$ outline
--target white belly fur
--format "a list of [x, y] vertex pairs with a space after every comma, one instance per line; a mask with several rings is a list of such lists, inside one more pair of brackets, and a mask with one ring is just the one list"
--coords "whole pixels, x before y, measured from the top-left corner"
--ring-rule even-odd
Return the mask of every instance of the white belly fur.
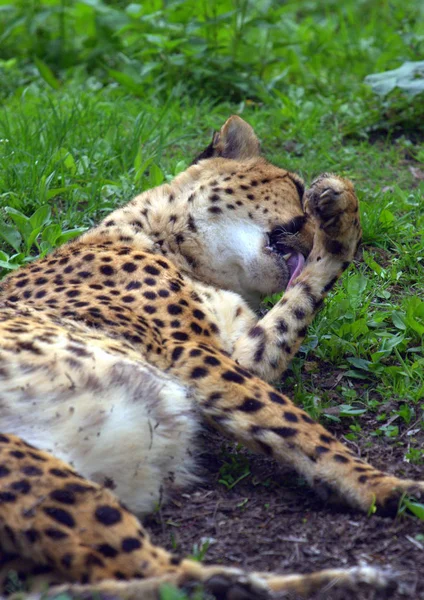
[[0, 397], [1, 430], [16, 434], [35, 446], [51, 452], [70, 463], [84, 476], [100, 483], [107, 479], [115, 486], [114, 491], [129, 508], [138, 514], [149, 512], [174, 489], [192, 484], [196, 480], [194, 460], [189, 450], [193, 449], [198, 419], [187, 389], [155, 368], [145, 363], [118, 357], [97, 346], [89, 345], [90, 357], [83, 358], [83, 368], [70, 368], [65, 359], [68, 355], [64, 349], [69, 341], [57, 338], [45, 357], [23, 362], [23, 357], [5, 354], [9, 377], [1, 382]]

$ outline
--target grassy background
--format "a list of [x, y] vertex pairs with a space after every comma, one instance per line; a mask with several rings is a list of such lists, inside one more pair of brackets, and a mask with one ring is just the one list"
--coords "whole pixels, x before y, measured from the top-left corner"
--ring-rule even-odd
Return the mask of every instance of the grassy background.
[[[424, 58], [424, 5], [421, 0], [287, 0], [153, 0], [140, 3], [99, 0], [0, 0], [0, 193], [0, 276], [71, 238], [141, 190], [168, 179], [187, 166], [193, 156], [209, 142], [210, 133], [232, 113], [239, 113], [255, 127], [267, 156], [276, 163], [299, 172], [308, 182], [321, 171], [333, 171], [353, 178], [361, 201], [365, 243], [363, 262], [350, 269], [315, 322], [289, 377], [297, 401], [323, 422], [342, 420], [348, 438], [359, 442], [365, 436], [383, 436], [404, 447], [404, 459], [423, 465], [424, 451], [420, 442], [424, 429], [424, 306], [423, 295], [424, 229], [423, 193], [424, 189], [424, 94], [411, 99], [396, 93], [380, 99], [364, 83], [365, 75], [399, 67], [404, 61]], [[333, 382], [323, 390], [321, 380]]]

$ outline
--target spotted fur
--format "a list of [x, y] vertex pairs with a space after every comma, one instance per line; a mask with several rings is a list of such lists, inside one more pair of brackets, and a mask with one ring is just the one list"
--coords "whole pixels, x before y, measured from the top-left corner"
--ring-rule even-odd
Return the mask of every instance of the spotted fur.
[[[200, 565], [174, 556], [152, 545], [135, 515], [150, 511], [171, 492], [196, 483], [196, 434], [203, 418], [248, 447], [291, 465], [324, 497], [341, 501], [366, 512], [374, 503], [380, 511], [393, 512], [403, 491], [421, 494], [424, 482], [405, 481], [372, 468], [267, 382], [279, 379], [297, 350], [325, 296], [351, 262], [361, 237], [358, 203], [351, 182], [334, 175], [322, 174], [305, 193], [302, 179], [265, 161], [259, 154], [259, 143], [249, 124], [231, 116], [203, 154], [172, 182], [141, 194], [78, 239], [12, 274], [3, 282], [0, 298], [0, 365], [2, 434], [0, 438], [0, 540], [5, 565], [17, 562], [32, 576], [50, 570], [56, 582], [74, 582], [108, 592], [123, 589], [113, 581], [143, 578], [143, 584], [131, 584], [138, 593], [156, 592], [163, 578], [182, 585], [192, 580], [201, 581], [220, 597], [236, 598], [235, 586], [243, 589], [244, 597], [264, 598], [271, 589], [311, 590], [336, 577], [334, 570], [308, 576], [282, 577]], [[262, 295], [284, 290], [291, 283], [281, 300], [261, 320], [253, 313]], [[339, 581], [359, 580], [366, 571], [336, 571]], [[308, 257], [294, 279], [289, 257]], [[382, 577], [371, 569], [365, 575], [377, 584]]]

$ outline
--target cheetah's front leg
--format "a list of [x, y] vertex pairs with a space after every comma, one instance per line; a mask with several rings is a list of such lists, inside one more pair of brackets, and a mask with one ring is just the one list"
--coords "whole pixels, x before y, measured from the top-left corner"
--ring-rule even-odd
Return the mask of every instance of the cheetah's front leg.
[[267, 383], [253, 375], [219, 350], [206, 344], [184, 343], [170, 348], [171, 363], [168, 371], [189, 385], [202, 413], [216, 427], [253, 450], [264, 453], [296, 469], [326, 499], [340, 500], [364, 511], [368, 510], [374, 504], [382, 512], [396, 512], [401, 494], [405, 492], [420, 497], [424, 492], [424, 482], [404, 480], [378, 470], [359, 458], [306, 413]]
[[352, 260], [361, 237], [358, 202], [351, 182], [333, 175], [324, 174], [317, 179], [306, 193], [305, 211], [316, 223], [316, 231], [312, 250], [302, 271], [272, 310], [237, 341], [232, 357], [240, 364], [266, 380], [271, 381], [280, 377], [297, 351], [315, 314], [320, 307], [326, 295]]

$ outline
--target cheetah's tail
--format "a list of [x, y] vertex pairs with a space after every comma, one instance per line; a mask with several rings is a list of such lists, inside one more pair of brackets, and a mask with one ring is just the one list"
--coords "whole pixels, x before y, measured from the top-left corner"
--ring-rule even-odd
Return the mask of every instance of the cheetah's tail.
[[[227, 568], [219, 566], [205, 566], [190, 560], [183, 560], [179, 573], [171, 573], [158, 577], [153, 577], [146, 580], [134, 580], [123, 582], [108, 580], [89, 585], [67, 584], [51, 588], [48, 594], [33, 594], [25, 596], [25, 600], [46, 600], [50, 598], [62, 598], [64, 593], [69, 598], [81, 600], [104, 600], [112, 598], [116, 600], [159, 600], [162, 596], [160, 592], [164, 585], [170, 584], [186, 589], [189, 593], [201, 583], [209, 594], [220, 600], [264, 600], [284, 597], [286, 593], [293, 592], [306, 597], [315, 592], [334, 588], [355, 589], [360, 585], [365, 584], [375, 589], [396, 588], [395, 574], [387, 570], [364, 565], [345, 569], [328, 569], [307, 574], [278, 575], [271, 573], [254, 572], [250, 573], [234, 568]], [[22, 600], [22, 596], [16, 594], [8, 600]]]

